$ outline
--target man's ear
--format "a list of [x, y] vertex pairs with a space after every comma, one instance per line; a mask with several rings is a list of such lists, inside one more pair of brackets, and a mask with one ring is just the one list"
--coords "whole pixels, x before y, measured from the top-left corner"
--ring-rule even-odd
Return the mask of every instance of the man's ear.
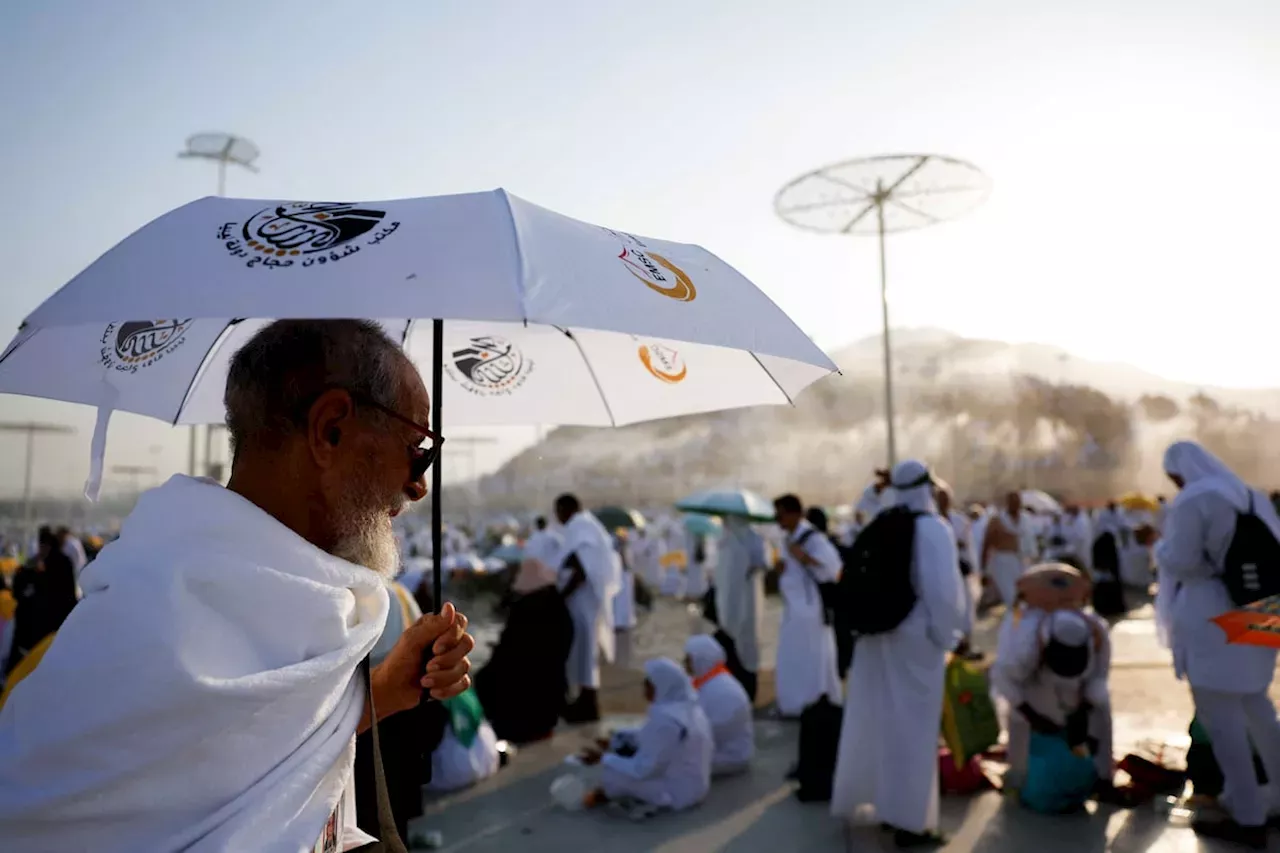
[[325, 469], [332, 465], [338, 448], [350, 426], [354, 415], [354, 404], [349, 394], [341, 389], [332, 389], [320, 395], [312, 405], [308, 413], [307, 430], [307, 441], [310, 452], [317, 465]]

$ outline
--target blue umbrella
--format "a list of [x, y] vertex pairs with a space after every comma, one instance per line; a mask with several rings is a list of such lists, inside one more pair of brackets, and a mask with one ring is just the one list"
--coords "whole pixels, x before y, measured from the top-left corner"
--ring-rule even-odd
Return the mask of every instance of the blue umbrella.
[[718, 537], [722, 531], [722, 527], [718, 518], [702, 514], [693, 513], [685, 516], [683, 520], [686, 529], [690, 534], [714, 537]]
[[750, 491], [740, 490], [709, 490], [696, 493], [685, 498], [676, 503], [676, 508], [684, 512], [723, 517], [738, 517], [758, 522], [768, 522], [776, 519], [771, 502]]

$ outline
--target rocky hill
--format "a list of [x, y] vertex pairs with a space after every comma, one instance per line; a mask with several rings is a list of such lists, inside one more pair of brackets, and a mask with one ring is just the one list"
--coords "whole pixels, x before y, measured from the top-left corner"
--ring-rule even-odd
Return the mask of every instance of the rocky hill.
[[[1132, 488], [1169, 490], [1160, 469], [1160, 456], [1170, 440], [1184, 436], [1200, 439], [1261, 486], [1280, 481], [1280, 458], [1270, 461], [1264, 451], [1280, 438], [1280, 391], [1201, 388], [1165, 379], [1126, 365], [1091, 362], [1049, 346], [968, 339], [938, 329], [893, 332], [899, 455], [925, 459], [966, 498], [988, 498], [1010, 487], [1035, 487], [1079, 499], [1098, 500]], [[795, 489], [814, 502], [846, 501], [858, 493], [885, 454], [880, 339], [877, 335], [834, 354], [844, 373], [815, 384], [790, 407], [756, 408], [685, 417], [615, 429], [560, 428], [479, 483], [487, 505], [542, 506], [557, 492], [573, 489], [591, 501], [641, 505], [665, 503], [698, 488], [736, 483], [769, 494]]]

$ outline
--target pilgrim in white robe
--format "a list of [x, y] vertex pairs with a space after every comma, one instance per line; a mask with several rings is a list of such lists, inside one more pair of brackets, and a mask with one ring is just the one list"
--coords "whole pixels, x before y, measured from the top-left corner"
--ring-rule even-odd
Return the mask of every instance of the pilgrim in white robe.
[[685, 649], [688, 669], [698, 692], [698, 701], [709, 722], [714, 742], [712, 765], [712, 776], [728, 775], [747, 770], [754, 756], [755, 750], [753, 708], [747, 692], [727, 668], [725, 649], [710, 635], [695, 635], [686, 642]]
[[833, 704], [840, 704], [841, 687], [838, 674], [835, 638], [832, 628], [824, 623], [824, 611], [818, 583], [836, 581], [842, 568], [841, 556], [832, 542], [804, 519], [787, 539], [788, 545], [799, 542], [803, 551], [817, 563], [813, 566], [805, 567], [788, 552], [783, 552], [784, 568], [778, 583], [784, 606], [778, 638], [776, 673], [777, 712], [786, 717], [799, 716], [804, 709], [825, 695]]
[[730, 517], [725, 523], [725, 531], [719, 544], [716, 569], [716, 604], [719, 626], [731, 637], [743, 668], [752, 673], [758, 673], [760, 666], [760, 637], [763, 618], [764, 594], [763, 577], [767, 567], [763, 538], [744, 520]]
[[[1006, 510], [1001, 510], [991, 516], [984, 531], [986, 539], [983, 546], [984, 560], [984, 569], [996, 587], [1004, 604], [1011, 607], [1016, 599], [1016, 584], [1028, 565], [1031, 535], [1025, 513], [1021, 513], [1015, 518]], [[991, 537], [997, 525], [1015, 538], [1016, 546], [1009, 548], [1002, 545], [996, 548]]]
[[689, 534], [687, 552], [689, 556], [686, 569], [684, 594], [686, 598], [697, 601], [703, 598], [709, 589], [708, 575], [714, 571], [716, 556], [716, 544], [712, 537], [700, 534]]
[[1276, 669], [1277, 649], [1226, 642], [1226, 634], [1211, 620], [1235, 607], [1221, 578], [1224, 562], [1234, 534], [1237, 513], [1247, 511], [1252, 497], [1253, 511], [1279, 539], [1280, 522], [1266, 495], [1245, 485], [1228, 467], [1198, 444], [1183, 441], [1169, 446], [1164, 458], [1165, 472], [1182, 477], [1185, 485], [1170, 506], [1165, 522], [1165, 533], [1155, 550], [1161, 573], [1164, 603], [1158, 602], [1157, 614], [1171, 643], [1176, 676], [1190, 683], [1198, 717], [1210, 736], [1214, 755], [1224, 775], [1224, 803], [1235, 820], [1243, 826], [1260, 826], [1280, 803], [1267, 800], [1257, 782], [1249, 741], [1253, 741], [1270, 780], [1280, 780], [1280, 721], [1267, 693]]
[[831, 803], [831, 815], [849, 821], [863, 805], [873, 805], [878, 820], [904, 832], [920, 834], [936, 830], [938, 821], [938, 739], [941, 722], [946, 654], [957, 646], [966, 623], [965, 601], [957, 561], [955, 541], [949, 526], [933, 512], [932, 484], [906, 488], [928, 474], [924, 464], [909, 459], [896, 465], [892, 475], [900, 504], [926, 514], [916, 518], [911, 577], [918, 597], [915, 607], [897, 628], [885, 634], [859, 637], [850, 673]]
[[625, 540], [614, 539], [616, 570], [620, 579], [618, 589], [613, 595], [612, 604], [615, 639], [615, 658], [618, 665], [623, 668], [631, 668], [632, 631], [637, 623], [635, 608], [635, 579], [624, 556]]
[[574, 622], [574, 638], [566, 670], [571, 689], [577, 688], [598, 689], [600, 685], [600, 659], [602, 654], [606, 662], [613, 660], [615, 647], [612, 600], [621, 583], [620, 568], [610, 535], [591, 512], [580, 511], [565, 524], [561, 554], [554, 564], [562, 568], [560, 587], [564, 588], [569, 579], [569, 570], [563, 568], [570, 555], [576, 554], [587, 578], [568, 598], [566, 603]]
[[431, 778], [427, 786], [431, 791], [448, 792], [465, 789], [497, 773], [501, 766], [498, 739], [491, 725], [484, 717], [482, 707], [473, 690], [443, 702], [449, 713], [447, 724], [440, 743], [431, 755]]
[[553, 568], [559, 568], [557, 561], [563, 556], [564, 544], [561, 533], [550, 528], [545, 528], [540, 530], [535, 529], [525, 542], [522, 555], [523, 559], [536, 559], [544, 565]]
[[976, 627], [978, 619], [977, 612], [982, 592], [981, 573], [972, 558], [972, 549], [970, 545], [972, 523], [966, 514], [952, 508], [947, 514], [947, 519], [956, 540], [957, 556], [958, 561], [964, 561], [969, 566], [969, 572], [966, 576], [962, 571], [962, 589], [965, 594], [966, 614], [966, 625], [964, 632], [966, 637], [970, 636]]
[[633, 572], [653, 590], [659, 590], [662, 580], [662, 570], [659, 538], [646, 529], [634, 530], [628, 541], [629, 563]]
[[[662, 808], [682, 810], [700, 803], [709, 792], [714, 741], [710, 725], [699, 703], [697, 694], [685, 672], [674, 661], [658, 657], [645, 665], [646, 680], [654, 687], [654, 697], [642, 728], [616, 733], [612, 749], [601, 758], [600, 785], [608, 799], [628, 797]], [[626, 757], [613, 750], [624, 743], [635, 749], [633, 754]]]
[[[1069, 716], [1085, 703], [1089, 704], [1087, 732], [1098, 744], [1094, 760], [1099, 779], [1109, 782], [1115, 773], [1112, 746], [1112, 719], [1108, 681], [1110, 672], [1111, 646], [1107, 623], [1092, 612], [1062, 611], [1052, 614], [1030, 608], [1024, 610], [998, 655], [989, 676], [1009, 705], [1007, 757], [1009, 768], [1004, 784], [1017, 790], [1025, 780], [1032, 726], [1018, 709], [1025, 703], [1057, 726], [1066, 726]], [[1042, 651], [1052, 639], [1076, 648], [1087, 644], [1090, 650], [1088, 662], [1083, 672], [1071, 678], [1056, 674], [1042, 661]]]
[[0, 716], [0, 847], [31, 851], [146, 851], [311, 850], [334, 815], [342, 850], [371, 840], [356, 828], [353, 774], [356, 729], [365, 707], [365, 685], [357, 667], [375, 645], [387, 618], [388, 594], [380, 576], [321, 551], [248, 501], [214, 482], [178, 476], [142, 496], [116, 540], [81, 575], [85, 596], [67, 619], [39, 666], [13, 691]]

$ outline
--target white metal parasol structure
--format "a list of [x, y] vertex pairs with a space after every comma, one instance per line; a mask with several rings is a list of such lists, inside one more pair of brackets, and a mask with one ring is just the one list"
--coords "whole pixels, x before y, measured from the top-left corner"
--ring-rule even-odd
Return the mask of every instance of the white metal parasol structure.
[[888, 233], [924, 228], [966, 214], [985, 201], [990, 191], [990, 180], [975, 166], [954, 158], [929, 154], [896, 154], [848, 160], [806, 173], [782, 188], [775, 197], [775, 211], [780, 218], [798, 228], [819, 233], [861, 236], [875, 234], [879, 239], [880, 274], [888, 466], [895, 465], [896, 456], [891, 353], [884, 237]]

